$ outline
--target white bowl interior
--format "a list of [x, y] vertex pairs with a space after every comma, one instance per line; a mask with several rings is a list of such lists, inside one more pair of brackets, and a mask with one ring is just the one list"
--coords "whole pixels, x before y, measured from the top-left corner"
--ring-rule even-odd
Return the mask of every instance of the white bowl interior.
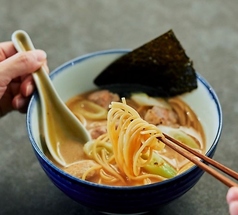
[[[126, 53], [128, 50], [108, 50], [110, 51], [105, 51], [94, 53], [77, 58], [65, 64], [53, 71], [51, 77], [54, 85], [61, 98], [65, 101], [78, 94], [96, 88], [93, 82], [94, 78], [110, 63], [121, 55]], [[200, 119], [204, 129], [206, 137], [206, 151], [208, 151], [218, 138], [221, 131], [222, 119], [222, 115], [220, 105], [216, 95], [209, 84], [204, 79], [198, 75], [198, 88], [190, 93], [186, 93], [180, 97], [189, 104]], [[42, 150], [40, 138], [40, 129], [39, 125], [40, 117], [40, 110], [38, 97], [35, 97], [31, 102], [28, 114], [28, 119], [30, 134], [37, 145]]]

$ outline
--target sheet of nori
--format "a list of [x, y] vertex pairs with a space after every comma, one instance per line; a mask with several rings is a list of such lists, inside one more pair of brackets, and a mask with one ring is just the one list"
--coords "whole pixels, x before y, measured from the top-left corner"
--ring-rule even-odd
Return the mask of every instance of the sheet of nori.
[[[173, 96], [192, 91], [193, 89], [197, 88], [197, 80], [196, 73], [193, 67], [193, 63], [186, 54], [182, 46], [171, 29], [169, 31], [151, 41], [136, 49], [124, 55], [112, 63], [95, 78], [94, 82], [97, 86], [125, 84], [128, 85], [132, 84], [151, 87], [158, 90], [158, 97], [160, 93], [165, 91], [167, 96]], [[161, 95], [164, 96], [164, 92]]]

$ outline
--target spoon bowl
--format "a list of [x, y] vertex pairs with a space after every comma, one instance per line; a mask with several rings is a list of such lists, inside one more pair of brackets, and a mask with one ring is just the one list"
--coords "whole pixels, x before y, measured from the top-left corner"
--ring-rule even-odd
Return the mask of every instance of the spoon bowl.
[[[70, 161], [70, 163], [63, 158], [61, 154], [60, 147], [61, 146], [70, 142], [68, 141], [80, 144], [86, 143], [91, 138], [90, 135], [78, 119], [68, 108], [58, 95], [48, 75], [44, 66], [43, 66], [33, 73], [33, 78], [37, 88], [40, 98], [41, 109], [41, 113], [43, 132], [43, 137], [49, 151], [51, 155], [60, 165], [65, 166], [69, 165], [73, 160]], [[17, 51], [20, 52], [29, 51], [35, 49], [33, 44], [29, 36], [25, 31], [21, 30], [16, 30], [12, 35], [12, 40]]]

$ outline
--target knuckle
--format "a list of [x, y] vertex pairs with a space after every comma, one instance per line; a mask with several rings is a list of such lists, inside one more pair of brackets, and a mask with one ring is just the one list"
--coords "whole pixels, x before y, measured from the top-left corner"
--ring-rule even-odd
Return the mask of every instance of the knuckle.
[[5, 59], [5, 55], [4, 51], [0, 48], [0, 62], [4, 60]]
[[23, 53], [20, 53], [19, 59], [20, 63], [24, 65], [24, 67], [28, 68], [30, 64], [31, 60], [27, 54], [26, 52], [21, 52]]

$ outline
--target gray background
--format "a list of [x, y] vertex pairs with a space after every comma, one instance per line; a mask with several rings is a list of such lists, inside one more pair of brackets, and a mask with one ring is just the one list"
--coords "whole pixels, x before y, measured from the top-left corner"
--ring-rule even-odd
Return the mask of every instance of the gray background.
[[[40, 0], [0, 0], [0, 41], [9, 40], [14, 30], [25, 29], [31, 36], [36, 47], [46, 50], [48, 57], [48, 64], [51, 70], [71, 59], [84, 54], [95, 51], [114, 48], [135, 48], [172, 28], [189, 56], [193, 59], [196, 70], [209, 81], [217, 93], [223, 109], [224, 126], [222, 135], [214, 159], [238, 171], [237, 159], [238, 153], [237, 133], [238, 121], [238, 97], [237, 93], [238, 85], [238, 23], [238, 0], [209, 0], [192, 1], [188, 0], [174, 1], [160, 0], [72, 0], [64, 1], [60, 0], [54, 1]], [[14, 112], [0, 120], [0, 214], [46, 214], [77, 214], [84, 215], [97, 213], [74, 202], [57, 189], [48, 179], [38, 164], [28, 139], [25, 126], [25, 116]], [[196, 186], [176, 201], [153, 213], [162, 215], [203, 214], [229, 214], [225, 198], [227, 189], [224, 185], [205, 173]]]

